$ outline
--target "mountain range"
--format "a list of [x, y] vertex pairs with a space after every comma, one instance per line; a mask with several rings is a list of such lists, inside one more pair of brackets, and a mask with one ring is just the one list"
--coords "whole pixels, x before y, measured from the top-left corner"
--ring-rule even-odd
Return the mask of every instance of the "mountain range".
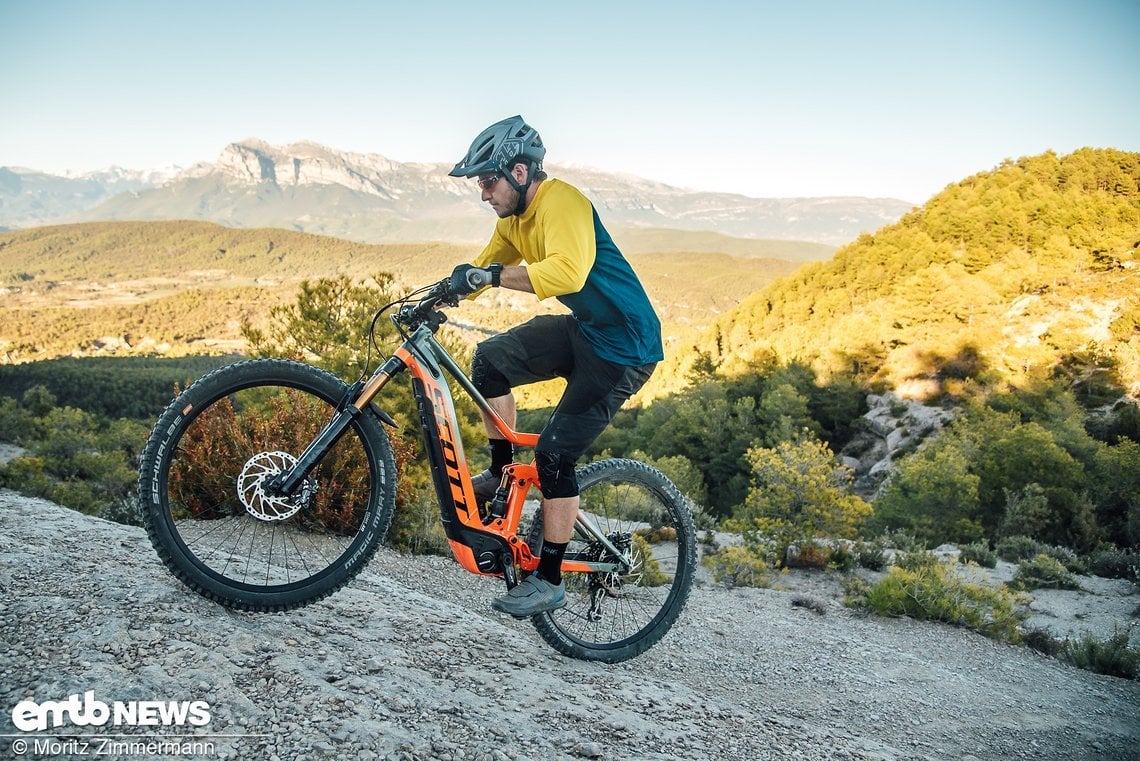
[[[0, 228], [21, 228], [76, 221], [198, 219], [236, 227], [277, 227], [374, 243], [434, 241], [472, 243], [484, 240], [494, 218], [469, 181], [448, 177], [448, 163], [399, 163], [381, 155], [345, 152], [307, 141], [278, 147], [255, 138], [226, 145], [216, 161], [199, 163], [187, 169], [138, 172], [116, 169], [76, 176], [58, 176], [16, 167], [0, 167]], [[637, 177], [579, 166], [548, 163], [547, 172], [579, 187], [593, 201], [611, 231], [663, 228], [682, 231], [706, 231], [739, 238], [807, 241], [833, 248], [899, 219], [913, 205], [903, 200], [842, 197], [757, 199], [735, 194], [692, 191]]]

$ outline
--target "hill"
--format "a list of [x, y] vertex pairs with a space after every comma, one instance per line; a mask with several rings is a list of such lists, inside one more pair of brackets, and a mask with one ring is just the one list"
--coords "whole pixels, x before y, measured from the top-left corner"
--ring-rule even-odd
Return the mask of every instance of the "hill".
[[[6, 296], [0, 306], [0, 361], [20, 361], [69, 354], [222, 352], [241, 349], [240, 322], [263, 320], [272, 306], [295, 297], [298, 281], [345, 274], [359, 279], [382, 272], [392, 273], [400, 287], [410, 288], [437, 280], [477, 253], [479, 247], [432, 243], [406, 244], [367, 244], [279, 229], [235, 229], [203, 221], [86, 223], [0, 233], [0, 283]], [[791, 273], [797, 262], [751, 256], [675, 251], [668, 253], [636, 253], [629, 256], [657, 304], [671, 344], [682, 345], [710, 325], [713, 318], [776, 277]], [[536, 311], [533, 296], [496, 291], [453, 311], [456, 321], [483, 330], [499, 330]], [[552, 301], [539, 309], [562, 309]], [[754, 255], [769, 250], [758, 243]]]
[[768, 239], [738, 238], [714, 232], [658, 228], [621, 228], [612, 233], [624, 253], [631, 254], [641, 253], [714, 252], [740, 257], [757, 257], [799, 262], [829, 259], [835, 252], [835, 246], [799, 241]]
[[[399, 163], [378, 154], [348, 153], [307, 141], [279, 147], [254, 138], [225, 146], [216, 161], [200, 163], [172, 177], [155, 175], [148, 181], [134, 178], [131, 185], [102, 174], [63, 179], [23, 169], [0, 168], [0, 226], [17, 227], [75, 221], [196, 219], [212, 221], [232, 227], [276, 227], [374, 243], [440, 240], [464, 244], [483, 243], [494, 218], [467, 180], [449, 177], [450, 164]], [[581, 188], [596, 206], [612, 233], [621, 228], [666, 228], [713, 232], [745, 238], [796, 240], [836, 246], [897, 219], [913, 205], [900, 200], [838, 197], [757, 199], [735, 194], [696, 192], [637, 177], [554, 163], [547, 163], [548, 172]]]
[[[743, 367], [764, 351], [810, 362], [820, 373], [851, 372], [870, 382], [920, 399], [960, 391], [971, 384], [1018, 383], [1030, 376], [1061, 373], [1081, 392], [1093, 396], [1112, 387], [1140, 396], [1140, 154], [1109, 150], [1082, 149], [1064, 157], [1050, 153], [1009, 162], [953, 185], [898, 221], [841, 248], [830, 261], [811, 263], [754, 294], [719, 319], [702, 342], [712, 360], [727, 371]], [[697, 355], [690, 353], [680, 364], [692, 363]]]
[[[731, 761], [794, 757], [806, 760], [895, 761], [950, 758], [986, 760], [1119, 761], [1135, 758], [1140, 683], [1077, 670], [1023, 647], [1003, 645], [965, 630], [905, 619], [867, 617], [840, 606], [838, 585], [799, 589], [816, 600], [823, 615], [796, 604], [793, 590], [696, 587], [677, 624], [661, 642], [640, 658], [610, 667], [565, 659], [546, 647], [528, 622], [498, 616], [488, 609], [502, 582], [469, 576], [447, 558], [401, 555], [383, 548], [355, 582], [329, 599], [286, 614], [255, 614], [226, 610], [186, 590], [164, 570], [141, 529], [113, 524], [0, 489], [0, 669], [0, 733], [15, 735], [11, 709], [22, 700], [61, 700], [90, 691], [101, 701], [205, 701], [210, 720], [202, 727], [119, 727], [128, 737], [188, 733], [187, 742], [213, 743], [189, 758], [422, 758], [639, 759], [715, 758]], [[100, 727], [67, 727], [25, 736], [91, 739]]]

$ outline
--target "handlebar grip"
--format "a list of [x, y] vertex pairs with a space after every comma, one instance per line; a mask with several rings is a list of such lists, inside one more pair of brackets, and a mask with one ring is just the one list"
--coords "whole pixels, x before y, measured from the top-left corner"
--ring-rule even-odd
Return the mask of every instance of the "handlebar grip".
[[491, 273], [485, 270], [473, 268], [466, 273], [467, 281], [472, 288], [478, 289], [492, 285], [492, 278]]

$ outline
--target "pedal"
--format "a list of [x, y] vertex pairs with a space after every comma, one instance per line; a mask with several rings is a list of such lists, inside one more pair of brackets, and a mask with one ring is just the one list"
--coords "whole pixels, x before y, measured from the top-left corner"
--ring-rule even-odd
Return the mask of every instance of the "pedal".
[[503, 575], [508, 591], [518, 584], [518, 579], [514, 563], [513, 558], [509, 552], [504, 552], [502, 560], [503, 571]]

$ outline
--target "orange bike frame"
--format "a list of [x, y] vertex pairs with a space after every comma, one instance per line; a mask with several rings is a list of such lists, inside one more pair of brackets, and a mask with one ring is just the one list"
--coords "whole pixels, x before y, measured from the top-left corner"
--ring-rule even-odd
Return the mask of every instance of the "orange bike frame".
[[[455, 379], [504, 438], [518, 447], [534, 448], [539, 440], [538, 434], [518, 432], [509, 426], [491, 407], [426, 326], [418, 327], [364, 385], [352, 406], [357, 410], [365, 410], [379, 391], [394, 376], [405, 370], [409, 371], [424, 434], [425, 446], [438, 499], [442, 524], [455, 558], [468, 571], [482, 575], [504, 576], [510, 586], [514, 584], [516, 567], [528, 572], [537, 569], [538, 560], [517, 532], [527, 494], [531, 486], [539, 485], [534, 463], [515, 463], [505, 468], [504, 477], [509, 488], [505, 512], [501, 517], [483, 516], [478, 508], [465, 455], [452, 394], [444, 371]], [[568, 560], [563, 563], [563, 571], [589, 572], [598, 569], [584, 562]]]

